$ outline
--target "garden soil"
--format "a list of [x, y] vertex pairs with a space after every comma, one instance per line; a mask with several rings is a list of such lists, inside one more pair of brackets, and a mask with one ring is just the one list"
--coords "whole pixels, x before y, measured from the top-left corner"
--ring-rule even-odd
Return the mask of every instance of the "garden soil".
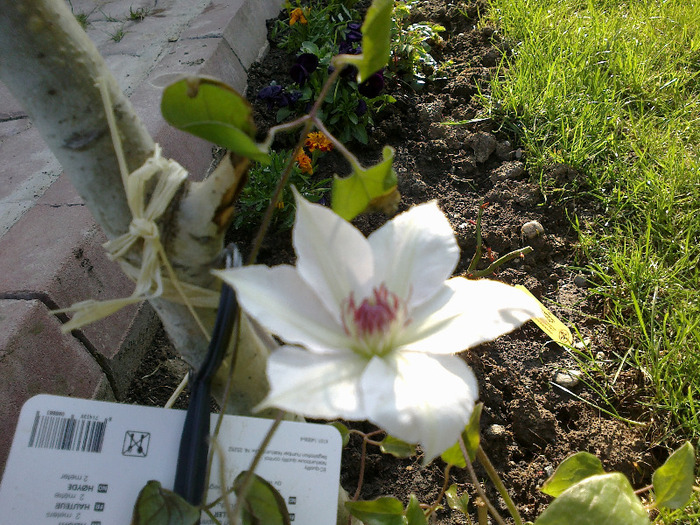
[[[599, 456], [605, 469], [625, 472], [637, 489], [649, 483], [651, 472], [666, 458], [663, 449], [649, 446], [650, 428], [630, 424], [606, 414], [599, 406], [631, 420], [649, 420], [635, 397], [634, 403], [626, 396], [643, 394], [643, 379], [638, 372], [623, 369], [617, 373], [614, 357], [626, 354], [630, 342], [603, 322], [605, 303], [598, 297], [591, 296], [571, 218], [596, 213], [595, 203], [573, 194], [557, 201], [542, 194], [540, 179], [560, 188], [579, 176], [574, 170], [562, 165], [549, 166], [542, 174], [528, 172], [525, 162], [527, 154], [494, 120], [483, 118], [478, 94], [488, 94], [488, 79], [496, 73], [502, 52], [509, 50], [494, 28], [481, 26], [478, 16], [486, 11], [486, 3], [472, 0], [453, 5], [436, 0], [422, 2], [411, 14], [413, 22], [429, 21], [444, 25], [443, 43], [433, 48], [436, 59], [453, 62], [448, 79], [429, 83], [419, 92], [400, 82], [388, 80], [386, 90], [397, 100], [377, 114], [368, 145], [349, 144], [366, 166], [378, 162], [385, 143], [396, 148], [395, 166], [402, 198], [399, 211], [434, 198], [450, 220], [462, 252], [455, 274], [465, 276], [476, 247], [476, 217], [483, 202], [482, 236], [488, 251], [479, 267], [483, 268], [491, 258], [530, 245], [535, 251], [500, 267], [492, 278], [526, 287], [573, 330], [577, 347], [575, 351], [556, 344], [532, 322], [510, 334], [461, 354], [477, 375], [484, 408], [481, 423], [483, 448], [498, 470], [524, 518], [533, 521], [551, 499], [537, 489], [568, 455], [583, 450]], [[393, 494], [406, 503], [412, 493], [423, 503], [433, 503], [443, 485], [443, 465], [439, 459], [423, 468], [419, 457], [399, 459], [381, 454], [377, 448], [369, 445], [361, 494], [362, 500]], [[161, 337], [134, 382], [128, 401], [162, 406], [186, 370], [165, 337]], [[273, 80], [282, 85], [290, 82], [288, 72], [295, 58], [278, 49], [272, 41], [269, 55], [250, 70], [247, 98], [254, 102], [257, 92]], [[289, 231], [268, 236], [258, 261], [271, 264], [294, 261]], [[344, 452], [341, 484], [354, 495], [359, 475], [361, 439], [353, 437]], [[323, 178], [350, 173], [342, 157], [333, 153], [323, 156], [314, 176]], [[255, 101], [255, 117], [261, 133], [276, 121], [265, 103]], [[452, 469], [451, 480], [474, 501], [475, 493], [465, 470]], [[367, 235], [388, 219], [372, 213], [353, 222]], [[437, 512], [437, 523], [467, 523], [464, 517], [442, 502], [445, 508]], [[594, 360], [603, 374], [582, 374], [577, 359], [585, 355]], [[615, 376], [606, 393], [611, 406], [595, 393], [594, 384]], [[487, 481], [487, 495], [507, 515], [503, 502]], [[232, 234], [245, 250], [250, 241], [249, 235]], [[353, 428], [371, 432], [369, 423], [353, 423]], [[486, 472], [477, 465], [477, 476], [486, 481]], [[446, 122], [469, 122], [447, 126]]]

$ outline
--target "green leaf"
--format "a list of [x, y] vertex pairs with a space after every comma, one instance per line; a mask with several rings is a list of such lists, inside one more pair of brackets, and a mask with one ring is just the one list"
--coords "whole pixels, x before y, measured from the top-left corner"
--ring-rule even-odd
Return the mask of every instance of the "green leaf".
[[358, 68], [358, 83], [362, 82], [381, 69], [388, 63], [390, 55], [393, 0], [374, 0], [367, 12], [362, 28], [362, 55], [340, 55], [342, 59], [341, 64], [352, 64]]
[[331, 207], [337, 214], [349, 221], [366, 210], [375, 202], [380, 202], [379, 206], [381, 210], [381, 198], [386, 198], [398, 193], [397, 188], [397, 178], [392, 166], [394, 154], [394, 149], [386, 145], [383, 151], [384, 160], [378, 164], [367, 169], [356, 166], [353, 174], [345, 178], [334, 177], [332, 189]]
[[405, 513], [406, 519], [406, 525], [428, 525], [428, 523], [424, 512], [421, 508], [418, 500], [415, 495], [411, 494], [409, 502]]
[[457, 492], [457, 486], [453, 483], [445, 493], [448, 504], [451, 509], [461, 512], [466, 516], [469, 516], [469, 512], [468, 508], [469, 496], [465, 491], [460, 497]]
[[254, 140], [255, 128], [252, 119], [252, 110], [248, 102], [232, 88], [224, 83], [214, 79], [198, 77], [189, 77], [176, 82], [164, 89], [161, 105], [161, 111], [166, 121], [177, 128], [226, 148], [238, 154], [264, 163], [268, 161], [268, 156]]
[[360, 520], [367, 525], [405, 525], [403, 507], [400, 501], [393, 497], [381, 497], [375, 500], [367, 501], [346, 502], [345, 506], [352, 515]]
[[480, 445], [480, 419], [483, 408], [483, 403], [477, 403], [470, 417], [470, 420], [463, 434], [463, 439], [471, 461], [474, 461], [478, 449]]
[[[470, 417], [469, 422], [462, 433], [462, 438], [464, 442], [470, 461], [474, 461], [480, 444], [480, 419], [483, 407], [483, 403], [477, 403]], [[458, 442], [441, 454], [441, 458], [447, 463], [462, 468], [466, 468], [466, 462]]]
[[283, 107], [278, 110], [276, 114], [276, 122], [281, 122], [292, 114], [292, 110], [287, 106], [288, 107]]
[[[244, 525], [257, 525], [261, 524], [270, 525], [290, 525], [290, 517], [286, 507], [284, 499], [278, 491], [269, 483], [257, 474], [253, 473], [253, 480], [247, 492], [243, 496], [241, 517]], [[240, 498], [240, 488], [247, 471], [243, 471], [235, 478], [233, 486], [238, 498]]]
[[694, 479], [695, 454], [694, 449], [690, 442], [686, 442], [668, 458], [664, 464], [653, 473], [652, 480], [657, 505], [673, 509], [683, 508], [688, 502], [692, 494]]
[[186, 501], [180, 496], [169, 490], [162, 488], [160, 482], [151, 479], [140, 492], [135, 505], [131, 523], [133, 525], [194, 525], [200, 521], [200, 510]]
[[356, 140], [362, 144], [368, 144], [368, 137], [365, 125], [358, 125], [352, 128], [352, 135]]
[[626, 477], [620, 473], [608, 473], [589, 477], [571, 487], [554, 500], [535, 522], [535, 525], [600, 525], [604, 524], [627, 525], [649, 525], [649, 520], [646, 512]]
[[380, 442], [380, 448], [383, 453], [390, 454], [398, 458], [406, 458], [415, 455], [416, 451], [416, 446], [388, 435]]
[[343, 424], [339, 422], [333, 422], [329, 424], [336, 428], [339, 432], [341, 434], [342, 444], [343, 447], [347, 446], [349, 439], [350, 434], [348, 428]]
[[602, 474], [605, 472], [599, 459], [595, 456], [586, 452], [578, 452], [565, 459], [558, 467], [552, 476], [546, 481], [540, 490], [544, 493], [556, 498], [562, 494], [567, 489], [586, 478], [595, 475]]

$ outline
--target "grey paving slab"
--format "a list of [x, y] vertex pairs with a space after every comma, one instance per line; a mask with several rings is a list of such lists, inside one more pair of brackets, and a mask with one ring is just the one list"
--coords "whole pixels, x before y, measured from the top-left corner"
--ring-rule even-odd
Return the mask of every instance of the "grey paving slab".
[[[109, 260], [101, 246], [106, 240], [104, 235], [66, 177], [62, 176], [24, 217], [0, 241], [0, 252], [4, 269], [0, 274], [0, 297], [39, 299], [52, 309], [70, 307], [73, 303], [87, 299], [106, 300], [130, 295], [134, 285], [121, 271], [116, 263]], [[143, 320], [137, 318], [138, 307], [134, 305], [123, 309], [105, 319], [86, 326], [75, 334], [95, 357], [111, 380], [117, 395], [123, 395], [141, 357], [134, 354], [134, 348], [123, 349], [126, 342], [135, 338], [147, 343], [149, 333], [143, 325]]]
[[98, 397], [104, 399], [114, 398], [106, 378], [99, 365], [74, 338], [67, 338], [60, 332], [60, 324], [40, 300], [0, 300], [0, 323], [3, 327], [0, 333], [0, 409], [0, 473], [4, 468], [20, 409], [26, 400], [41, 393], [88, 398]]

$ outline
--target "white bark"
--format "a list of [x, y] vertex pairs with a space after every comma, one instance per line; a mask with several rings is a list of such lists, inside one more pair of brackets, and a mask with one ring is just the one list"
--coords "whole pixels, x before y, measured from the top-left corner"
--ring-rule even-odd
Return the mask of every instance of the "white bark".
[[[0, 78], [22, 104], [106, 235], [111, 239], [127, 231], [132, 218], [127, 204], [117, 160], [108, 128], [100, 92], [95, 84], [98, 79], [108, 88], [129, 171], [135, 171], [153, 153], [154, 143], [109, 71], [98, 51], [79, 25], [63, 0], [0, 0]], [[223, 247], [223, 228], [213, 221], [221, 213], [220, 204], [228, 189], [238, 181], [228, 159], [216, 173], [201, 183], [186, 183], [173, 201], [160, 226], [162, 242], [180, 280], [217, 291], [221, 284], [209, 273]], [[207, 342], [185, 306], [158, 299], [152, 302], [176, 348], [190, 364], [197, 366], [206, 352]], [[252, 363], [245, 372], [245, 387], [250, 390], [236, 395], [240, 402], [230, 404], [229, 409], [244, 414], [264, 396], [267, 390], [264, 368], [266, 348], [248, 328], [243, 331], [244, 344], [240, 362]], [[199, 309], [198, 313], [209, 331], [213, 326], [215, 309]], [[138, 249], [129, 254], [129, 262], [138, 262]]]

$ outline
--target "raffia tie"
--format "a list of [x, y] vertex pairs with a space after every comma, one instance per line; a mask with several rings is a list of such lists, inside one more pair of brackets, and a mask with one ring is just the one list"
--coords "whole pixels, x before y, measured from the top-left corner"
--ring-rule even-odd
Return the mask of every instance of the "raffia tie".
[[[160, 233], [157, 222], [167, 208], [183, 182], [187, 177], [187, 171], [177, 162], [161, 157], [161, 147], [156, 143], [153, 155], [139, 168], [123, 180], [128, 204], [133, 217], [127, 232], [103, 245], [109, 258], [118, 262], [126, 275], [137, 283], [130, 297], [103, 301], [89, 300], [76, 303], [68, 308], [54, 311], [58, 313], [74, 312], [73, 318], [62, 326], [62, 331], [67, 332], [104, 318], [128, 305], [159, 297], [187, 305], [191, 310], [195, 307], [217, 308], [218, 294], [213, 291], [179, 281], [172, 270], [160, 240]], [[123, 258], [139, 240], [143, 243], [140, 268]], [[159, 177], [147, 204], [145, 195], [148, 182], [155, 176]], [[165, 265], [168, 275], [164, 277], [162, 269]]]

